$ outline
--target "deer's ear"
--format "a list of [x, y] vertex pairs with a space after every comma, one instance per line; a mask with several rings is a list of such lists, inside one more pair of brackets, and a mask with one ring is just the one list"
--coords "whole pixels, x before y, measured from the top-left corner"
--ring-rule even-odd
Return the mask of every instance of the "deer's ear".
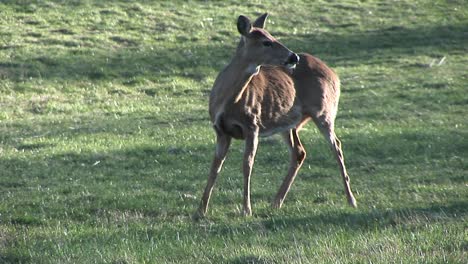
[[239, 16], [237, 23], [237, 27], [240, 34], [246, 36], [249, 32], [250, 34], [251, 28], [252, 30], [252, 25], [249, 19], [245, 16], [241, 15], [242, 16]]
[[268, 18], [268, 13], [265, 13], [260, 16], [254, 21], [253, 26], [259, 28], [263, 28], [261, 29], [265, 28], [266, 22], [267, 16]]

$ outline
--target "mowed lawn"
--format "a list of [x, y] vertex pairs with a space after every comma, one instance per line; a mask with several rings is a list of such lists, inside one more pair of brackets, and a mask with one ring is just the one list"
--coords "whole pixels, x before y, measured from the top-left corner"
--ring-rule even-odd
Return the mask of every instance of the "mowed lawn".
[[[138, 1], [56, 0], [14, 1], [0, 1], [0, 263], [466, 263], [468, 259], [468, 92], [468, 7], [464, 0], [336, 1]], [[300, 134], [308, 156], [281, 210], [272, 210], [270, 204], [286, 173], [289, 162], [288, 150], [279, 136], [261, 139], [252, 179], [252, 217], [242, 217], [242, 141], [234, 141], [213, 194], [207, 218], [198, 222], [191, 221], [205, 184], [214, 150], [215, 135], [208, 118], [208, 95], [217, 73], [229, 62], [239, 38], [235, 23], [241, 13], [253, 17], [267, 11], [271, 14], [266, 28], [294, 51], [311, 53], [325, 61], [341, 76], [342, 92], [336, 130], [342, 141], [352, 187], [359, 203], [355, 210], [347, 205], [337, 165], [325, 141], [313, 125], [309, 124]]]

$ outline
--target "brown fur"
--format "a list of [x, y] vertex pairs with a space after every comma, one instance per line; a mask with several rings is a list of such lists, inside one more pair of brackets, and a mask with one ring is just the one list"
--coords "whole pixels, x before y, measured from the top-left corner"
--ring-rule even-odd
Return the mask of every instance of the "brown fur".
[[[209, 114], [217, 135], [217, 146], [208, 181], [197, 216], [205, 215], [213, 186], [223, 163], [232, 138], [242, 139], [246, 142], [243, 167], [244, 175], [244, 215], [251, 215], [250, 196], [250, 178], [259, 136], [266, 136], [277, 133], [282, 133], [291, 153], [290, 169], [276, 196], [273, 206], [280, 208], [299, 169], [305, 159], [306, 153], [300, 141], [298, 132], [303, 125], [312, 119], [326, 138], [335, 154], [343, 179], [348, 202], [353, 206], [357, 205], [350, 188], [340, 142], [333, 131], [340, 93], [340, 82], [338, 77], [325, 63], [309, 54], [300, 54], [300, 60], [293, 71], [281, 65], [290, 58], [292, 53], [262, 28], [251, 28], [249, 19], [241, 16], [238, 22], [238, 28], [242, 37], [234, 57], [229, 65], [218, 75], [210, 95]], [[257, 19], [253, 25], [264, 25], [266, 14]], [[262, 46], [264, 41], [274, 41], [270, 47]]]
[[[245, 139], [245, 134], [248, 133], [249, 126], [254, 124], [259, 126], [259, 131], [260, 135], [266, 134], [271, 135], [270, 131], [274, 130], [279, 127], [289, 128], [292, 127], [300, 121], [300, 113], [299, 109], [295, 104], [295, 90], [293, 80], [284, 68], [280, 67], [272, 67], [266, 66], [261, 68], [259, 73], [251, 78], [239, 101], [235, 102], [236, 93], [232, 98], [222, 96], [224, 100], [228, 100], [224, 107], [220, 122], [220, 126], [223, 132], [237, 139]], [[216, 124], [216, 118], [217, 94], [214, 89], [210, 97], [210, 116], [213, 123]]]

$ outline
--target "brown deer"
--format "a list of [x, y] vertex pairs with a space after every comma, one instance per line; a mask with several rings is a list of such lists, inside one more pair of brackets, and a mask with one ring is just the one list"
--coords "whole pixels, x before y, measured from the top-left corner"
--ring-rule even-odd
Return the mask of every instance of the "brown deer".
[[237, 26], [241, 38], [234, 56], [231, 61], [217, 76], [210, 95], [209, 112], [217, 138], [216, 149], [207, 184], [202, 197], [200, 206], [194, 217], [197, 218], [205, 216], [214, 184], [223, 164], [232, 138], [245, 140], [245, 148], [243, 164], [244, 184], [244, 194], [243, 213], [247, 216], [251, 215], [250, 190], [250, 179], [257, 148], [259, 136], [267, 136], [277, 133], [282, 134], [290, 150], [291, 157], [289, 170], [273, 202], [273, 207], [277, 208], [281, 207], [293, 181], [306, 156], [306, 153], [297, 133], [311, 118], [329, 143], [339, 165], [348, 201], [351, 206], [356, 207], [356, 201], [350, 188], [350, 180], [345, 167], [341, 144], [334, 131], [334, 125], [340, 93], [340, 82], [338, 77], [325, 63], [309, 54], [295, 54], [269, 34], [264, 28], [268, 14], [264, 13], [252, 23], [246, 16], [239, 16]]

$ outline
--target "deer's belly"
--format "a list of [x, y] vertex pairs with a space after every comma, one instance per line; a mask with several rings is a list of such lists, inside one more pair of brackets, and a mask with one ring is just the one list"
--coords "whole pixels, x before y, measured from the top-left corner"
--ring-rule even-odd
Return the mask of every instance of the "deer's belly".
[[262, 118], [262, 119], [259, 125], [260, 129], [259, 134], [263, 137], [270, 136], [274, 134], [284, 132], [294, 128], [299, 124], [302, 118], [302, 115], [299, 107], [292, 107], [288, 113], [278, 116], [266, 118]]
[[279, 133], [285, 132], [296, 127], [298, 123], [294, 124], [289, 124], [289, 125], [273, 127], [265, 129], [261, 129], [259, 135], [259, 136], [264, 137], [272, 136], [273, 135]]

